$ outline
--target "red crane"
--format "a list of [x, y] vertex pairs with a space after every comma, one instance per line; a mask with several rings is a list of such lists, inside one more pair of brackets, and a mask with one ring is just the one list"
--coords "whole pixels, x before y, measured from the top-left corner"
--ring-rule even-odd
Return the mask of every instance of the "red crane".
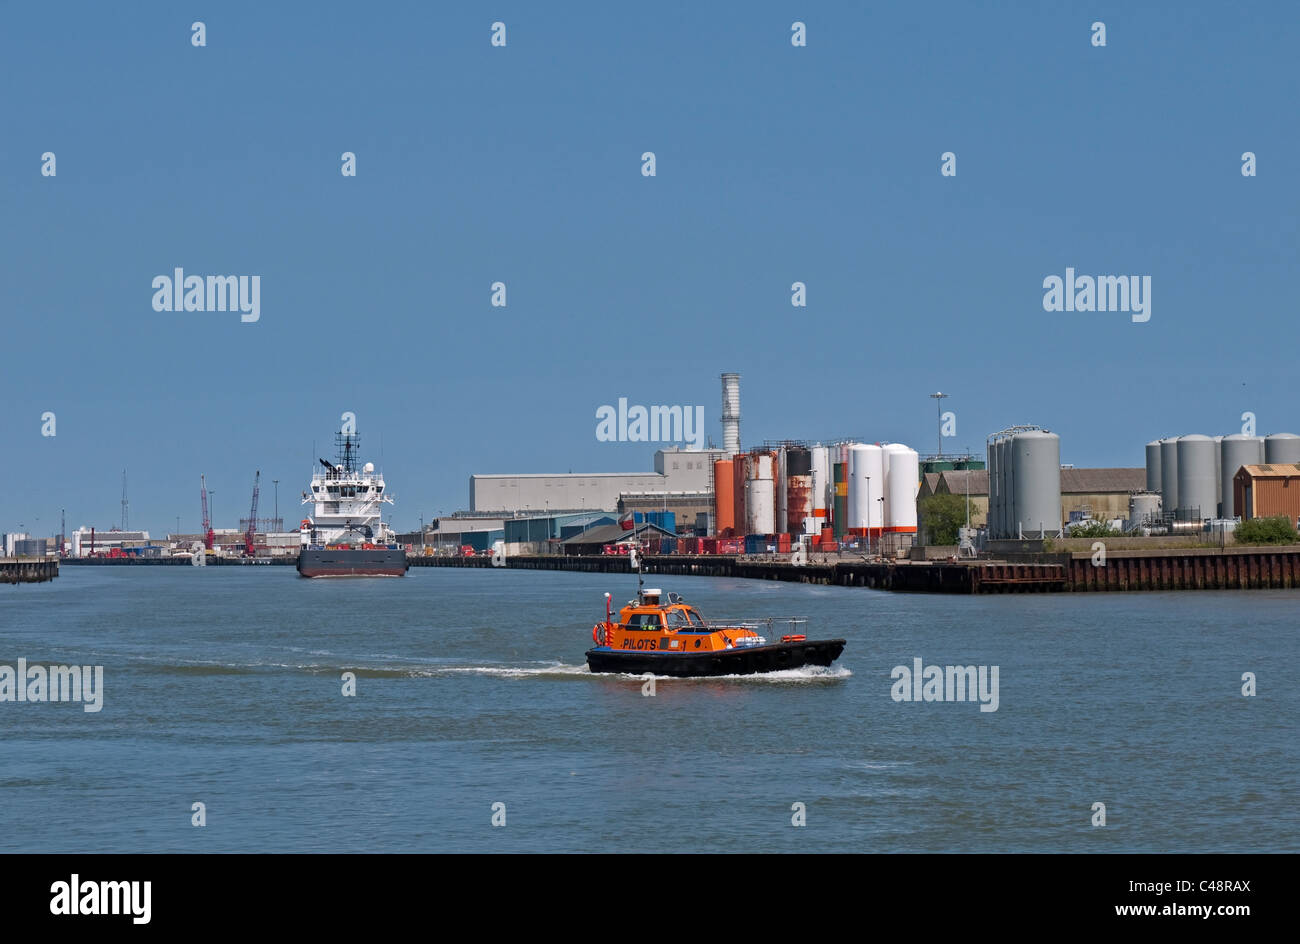
[[212, 550], [214, 545], [214, 533], [209, 519], [208, 504], [208, 495], [205, 482], [205, 477], [201, 475], [202, 529], [204, 537], [205, 550]]
[[255, 556], [255, 538], [260, 476], [260, 470], [257, 470], [252, 495], [252, 501], [248, 525], [245, 535], [245, 556], [250, 557]]

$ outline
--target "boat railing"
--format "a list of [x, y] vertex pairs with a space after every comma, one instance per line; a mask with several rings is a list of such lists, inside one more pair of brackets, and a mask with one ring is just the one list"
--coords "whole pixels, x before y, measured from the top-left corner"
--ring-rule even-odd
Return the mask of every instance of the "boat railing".
[[735, 629], [748, 629], [773, 637], [778, 629], [785, 635], [792, 635], [802, 632], [802, 627], [809, 621], [805, 618], [786, 618], [771, 617], [767, 618], [728, 620], [711, 619], [705, 620], [705, 627], [710, 630]]

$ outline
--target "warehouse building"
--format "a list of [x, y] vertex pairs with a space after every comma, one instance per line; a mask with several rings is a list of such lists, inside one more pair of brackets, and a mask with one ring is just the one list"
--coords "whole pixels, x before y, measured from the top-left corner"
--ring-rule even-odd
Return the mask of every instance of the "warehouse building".
[[1300, 516], [1300, 464], [1275, 464], [1245, 465], [1239, 470], [1234, 479], [1234, 514], [1244, 519], [1285, 515], [1294, 524]]
[[645, 473], [475, 474], [470, 478], [470, 511], [499, 513], [617, 511], [621, 495], [634, 492], [638, 497], [653, 493], [712, 491], [712, 461], [725, 455], [721, 449], [691, 450], [673, 448], [659, 450], [654, 453], [654, 471]]

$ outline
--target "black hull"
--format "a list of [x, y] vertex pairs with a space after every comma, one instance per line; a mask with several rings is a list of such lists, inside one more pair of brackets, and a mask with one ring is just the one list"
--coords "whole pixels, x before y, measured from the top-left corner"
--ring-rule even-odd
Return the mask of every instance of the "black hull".
[[591, 649], [585, 654], [592, 673], [650, 674], [672, 677], [700, 677], [753, 674], [799, 668], [805, 666], [829, 666], [844, 651], [845, 639], [781, 643], [698, 654]]
[[316, 549], [304, 548], [300, 553], [297, 564], [298, 573], [305, 577], [383, 576], [405, 576], [409, 565], [404, 550], [380, 549]]

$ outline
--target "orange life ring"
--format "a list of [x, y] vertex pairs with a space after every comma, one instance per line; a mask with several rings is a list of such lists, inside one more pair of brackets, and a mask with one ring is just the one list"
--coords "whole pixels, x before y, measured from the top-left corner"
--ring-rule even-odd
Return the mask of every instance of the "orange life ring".
[[806, 641], [806, 634], [796, 634], [794, 635], [786, 635], [782, 637], [782, 642], [791, 642]]
[[592, 639], [598, 646], [602, 646], [606, 645], [606, 633], [604, 624], [596, 624], [593, 628]]

